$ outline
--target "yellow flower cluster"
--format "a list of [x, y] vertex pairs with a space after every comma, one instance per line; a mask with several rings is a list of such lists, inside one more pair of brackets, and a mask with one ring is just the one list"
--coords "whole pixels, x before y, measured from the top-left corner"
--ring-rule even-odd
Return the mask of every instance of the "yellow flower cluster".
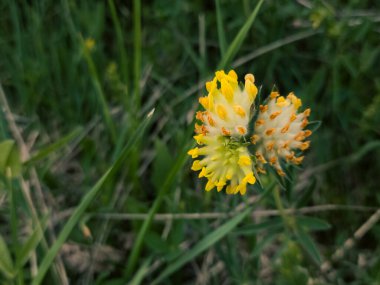
[[[292, 93], [285, 98], [272, 91], [267, 105], [261, 105], [255, 125], [255, 133], [251, 136], [248, 129], [250, 121], [255, 115], [254, 103], [258, 90], [255, 84], [255, 77], [251, 74], [246, 74], [244, 86], [239, 86], [237, 74], [232, 70], [227, 74], [223, 71], [217, 71], [213, 80], [206, 83], [208, 95], [198, 100], [205, 110], [196, 112], [196, 119], [200, 122], [195, 124], [195, 139], [198, 145], [187, 153], [195, 159], [191, 170], [200, 171], [199, 178], [205, 177], [208, 181], [204, 190], [209, 191], [214, 188], [220, 191], [225, 187], [227, 194], [246, 194], [247, 184], [254, 184], [256, 180], [253, 170], [255, 169], [260, 173], [265, 173], [264, 166], [268, 161], [280, 174], [285, 175], [278, 161], [281, 158], [296, 164], [301, 163], [303, 157], [296, 157], [294, 149], [305, 150], [310, 144], [303, 140], [310, 135], [311, 131], [302, 131], [308, 123], [307, 118], [310, 113], [309, 109], [300, 114], [296, 113], [302, 102]], [[252, 156], [247, 147], [256, 147], [256, 155]]]

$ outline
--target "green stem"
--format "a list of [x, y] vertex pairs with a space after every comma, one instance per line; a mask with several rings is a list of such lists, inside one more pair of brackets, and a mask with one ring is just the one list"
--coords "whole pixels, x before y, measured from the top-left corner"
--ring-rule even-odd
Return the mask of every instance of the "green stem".
[[280, 191], [278, 187], [277, 187], [273, 190], [273, 194], [276, 206], [282, 218], [287, 229], [291, 230], [291, 231], [295, 230], [295, 224], [293, 218], [286, 214], [280, 195]]
[[[116, 36], [118, 51], [120, 58], [120, 69], [122, 77], [122, 81], [128, 86], [129, 86], [128, 62], [123, 33], [119, 18], [117, 14], [114, 2], [114, 0], [108, 0], [109, 7], [111, 15], [112, 20], [114, 25]], [[124, 99], [125, 106], [128, 107], [130, 106], [129, 101], [126, 93], [123, 99]]]
[[80, 37], [80, 41], [81, 41], [85, 59], [87, 63], [91, 78], [94, 84], [102, 109], [105, 122], [110, 133], [111, 138], [114, 144], [117, 140], [117, 136], [114, 123], [112, 120], [108, 106], [106, 100], [104, 92], [101, 85], [96, 67], [94, 62], [91, 56], [90, 51], [86, 46], [84, 41], [82, 37]]
[[135, 109], [138, 113], [140, 109], [141, 100], [140, 95], [140, 85], [141, 63], [141, 4], [140, 0], [133, 0], [133, 20], [134, 26], [133, 24], [134, 30], [134, 96]]

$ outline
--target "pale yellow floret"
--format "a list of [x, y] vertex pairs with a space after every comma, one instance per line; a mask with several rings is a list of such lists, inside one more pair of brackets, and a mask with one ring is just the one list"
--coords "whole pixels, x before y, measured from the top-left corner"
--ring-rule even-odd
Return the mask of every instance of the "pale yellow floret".
[[216, 71], [215, 73], [215, 77], [219, 82], [227, 76], [223, 70], [219, 71]]
[[221, 91], [224, 96], [228, 102], [232, 102], [232, 101], [234, 97], [234, 91], [232, 87], [226, 79], [222, 79], [221, 82]]
[[247, 133], [247, 129], [246, 128], [242, 126], [240, 126], [236, 127], [236, 128], [240, 135], [245, 135]]
[[275, 131], [275, 128], [271, 128], [267, 130], [266, 129], [265, 133], [267, 136], [271, 136]]
[[208, 114], [207, 117], [208, 123], [212, 126], [214, 127], [216, 124], [213, 118], [211, 118], [213, 117]]
[[194, 171], [197, 171], [202, 169], [202, 166], [199, 160], [195, 160], [192, 165], [191, 169]]
[[232, 79], [237, 82], [238, 78], [238, 77], [235, 71], [234, 70], [230, 70], [228, 74], [228, 77]]
[[289, 105], [290, 103], [282, 96], [278, 97], [278, 98], [276, 102], [276, 105], [279, 107], [285, 107]]
[[260, 108], [260, 112], [264, 113], [265, 112], [268, 110], [268, 105], [260, 105], [259, 108]]
[[203, 167], [201, 171], [202, 172], [200, 172], [198, 177], [200, 178], [205, 177], [208, 173], [207, 168], [205, 167]]
[[290, 99], [296, 111], [297, 110], [298, 110], [301, 105], [302, 105], [302, 100], [295, 96], [295, 95], [292, 91], [287, 97]]
[[241, 166], [249, 166], [253, 163], [252, 162], [249, 156], [247, 155], [243, 155], [239, 157], [238, 164]]
[[275, 91], [272, 91], [270, 94], [270, 98], [272, 99], [276, 98], [280, 95], [279, 92]]
[[246, 183], [241, 183], [243, 184], [239, 184], [235, 189], [234, 195], [235, 194], [240, 192], [241, 195], [244, 195], [246, 192]]
[[270, 116], [270, 119], [273, 120], [281, 114], [281, 111], [275, 111], [277, 112], [273, 112]]
[[226, 184], [226, 181], [224, 180], [220, 180], [217, 184], [216, 182], [217, 191], [220, 192]]
[[247, 80], [245, 82], [245, 90], [249, 96], [251, 102], [253, 102], [255, 99], [258, 92], [258, 90], [254, 83], [251, 82], [253, 81]]
[[202, 134], [198, 134], [200, 135], [196, 135], [192, 137], [196, 140], [197, 144], [201, 145], [202, 144], [204, 143], [204, 135]]
[[226, 175], [226, 179], [229, 180], [231, 180], [234, 175], [235, 175], [235, 171], [231, 168], [230, 167], [227, 171]]
[[208, 98], [208, 108], [209, 110], [213, 110], [214, 108], [214, 97], [212, 93], [209, 93]]
[[253, 176], [253, 172], [249, 172], [243, 179], [243, 182], [251, 184], [254, 184], [256, 181], [256, 179], [254, 175]]
[[244, 110], [242, 106], [238, 105], [234, 105], [234, 110], [236, 114], [243, 118], [246, 116], [246, 112]]
[[246, 80], [244, 81], [249, 81], [253, 83], [255, 82], [255, 80], [254, 75], [249, 73], [250, 74], [246, 74], [244, 78]]
[[227, 111], [225, 107], [219, 104], [218, 106], [217, 104], [216, 111], [218, 116], [223, 120], [227, 120]]
[[255, 134], [251, 136], [251, 142], [252, 144], [256, 144], [257, 142], [260, 138], [258, 135]]
[[197, 158], [199, 155], [199, 149], [200, 148], [196, 147], [195, 148], [188, 151], [187, 153], [193, 157], [191, 158]]
[[302, 150], [305, 150], [309, 148], [310, 144], [310, 141], [306, 141], [308, 142], [304, 142], [300, 145], [300, 149]]
[[201, 97], [199, 98], [199, 102], [203, 107], [204, 109], [208, 109], [209, 107], [209, 98], [207, 97]]
[[217, 87], [216, 79], [214, 79], [211, 81], [206, 82], [206, 90], [210, 93], [212, 93]]
[[223, 127], [222, 126], [221, 131], [224, 136], [230, 136], [231, 135], [231, 131], [227, 130], [227, 129]]
[[212, 190], [215, 186], [215, 183], [210, 180], [209, 180], [206, 185], [205, 190], [208, 191]]

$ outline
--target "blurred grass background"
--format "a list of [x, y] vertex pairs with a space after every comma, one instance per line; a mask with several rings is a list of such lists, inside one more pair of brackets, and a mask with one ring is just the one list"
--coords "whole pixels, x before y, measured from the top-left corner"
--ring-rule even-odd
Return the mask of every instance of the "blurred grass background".
[[[380, 225], [376, 224], [379, 214], [380, 134], [380, 5], [374, 1], [222, 1], [141, 1], [1, 0], [0, 5], [0, 80], [4, 93], [1, 100], [0, 131], [2, 144], [0, 206], [0, 281], [5, 284], [79, 284], [380, 284]], [[200, 95], [205, 94], [204, 84], [218, 68], [235, 69], [241, 80], [245, 73], [253, 73], [265, 97], [275, 84], [283, 94], [293, 90], [312, 111], [311, 119], [323, 122], [312, 138], [312, 144], [301, 169], [290, 169], [291, 179], [281, 186], [272, 175], [263, 178], [263, 189], [255, 186], [243, 197], [203, 191], [204, 184], [192, 173], [186, 151], [192, 144], [193, 119]], [[22, 165], [12, 165], [12, 176], [2, 162], [12, 148], [20, 152]], [[344, 247], [343, 256], [335, 252], [351, 237], [355, 245]], [[271, 214], [266, 210], [297, 209], [309, 207], [296, 213], [280, 211]], [[186, 214], [180, 217], [152, 216], [156, 213]], [[274, 194], [281, 188], [280, 203]], [[154, 114], [146, 116], [155, 107]]]

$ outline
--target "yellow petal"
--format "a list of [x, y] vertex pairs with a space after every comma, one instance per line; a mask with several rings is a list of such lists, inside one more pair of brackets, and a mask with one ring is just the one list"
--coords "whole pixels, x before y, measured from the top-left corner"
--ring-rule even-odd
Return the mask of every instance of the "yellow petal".
[[187, 153], [193, 157], [191, 158], [195, 158], [198, 157], [199, 153], [199, 149], [200, 148], [196, 147], [195, 148], [188, 151]]
[[254, 101], [258, 92], [258, 90], [254, 83], [250, 80], [246, 80], [245, 83], [245, 90], [249, 96], [251, 102]]
[[199, 99], [199, 103], [204, 107], [202, 108], [208, 109], [209, 107], [209, 101], [208, 97], [200, 97]]
[[239, 187], [236, 188], [236, 192], [235, 193], [241, 192], [239, 193], [242, 195], [244, 195], [245, 194], [247, 189], [246, 188], [246, 183], [243, 183], [237, 186]]
[[200, 135], [196, 135], [192, 137], [196, 140], [197, 144], [199, 144], [199, 145], [203, 143], [204, 143], [204, 139], [203, 141], [204, 135], [202, 134], [198, 134]]
[[244, 118], [246, 115], [246, 113], [242, 106], [238, 105], [235, 105], [234, 108], [235, 113], [241, 117]]
[[212, 190], [215, 186], [215, 182], [214, 184], [211, 180], [209, 180], [206, 185], [205, 190], [208, 191]]
[[202, 169], [202, 166], [199, 160], [195, 160], [192, 165], [191, 169], [194, 171], [197, 171]]
[[227, 111], [225, 107], [219, 104], [218, 106], [217, 104], [216, 110], [217, 114], [222, 120], [226, 120], [227, 118]]
[[198, 177], [201, 178], [206, 176], [208, 172], [206, 168], [207, 167], [203, 167], [201, 171], [202, 172], [200, 172]]
[[290, 104], [289, 101], [288, 101], [282, 96], [281, 96], [277, 98], [276, 105], [279, 107], [285, 107], [289, 105]]
[[252, 162], [251, 161], [250, 157], [247, 155], [243, 155], [239, 157], [238, 164], [241, 166], [250, 166]]
[[256, 182], [256, 178], [254, 177], [253, 172], [248, 173], [245, 177], [244, 176], [243, 182], [251, 184], [254, 184]]
[[225, 97], [227, 101], [231, 102], [233, 100], [234, 92], [233, 88], [232, 87], [226, 79], [222, 79], [221, 84], [221, 91], [224, 96]]

